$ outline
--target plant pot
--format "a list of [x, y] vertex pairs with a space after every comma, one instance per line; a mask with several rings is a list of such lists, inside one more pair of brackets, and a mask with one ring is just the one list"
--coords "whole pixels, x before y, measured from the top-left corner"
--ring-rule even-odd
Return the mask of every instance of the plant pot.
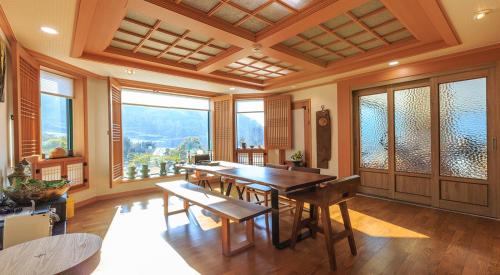
[[247, 147], [247, 145], [244, 141], [243, 143], [242, 141], [241, 146], [242, 149], [246, 149]]
[[294, 167], [301, 167], [302, 165], [302, 160], [293, 160], [292, 162]]
[[128, 167], [128, 171], [127, 175], [129, 179], [135, 179], [137, 174], [136, 167], [134, 166], [130, 166], [132, 167]]
[[176, 175], [180, 174], [180, 169], [177, 165], [179, 164], [177, 163], [175, 163], [174, 166], [174, 174]]
[[148, 165], [142, 165], [141, 174], [142, 178], [148, 178], [149, 176], [150, 169], [148, 169]]
[[167, 163], [165, 162], [161, 162], [160, 165], [160, 176], [166, 176], [167, 174]]

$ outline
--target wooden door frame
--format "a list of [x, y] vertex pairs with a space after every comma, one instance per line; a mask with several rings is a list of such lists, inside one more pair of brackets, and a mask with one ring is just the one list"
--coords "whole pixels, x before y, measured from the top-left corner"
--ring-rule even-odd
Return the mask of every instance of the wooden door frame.
[[[499, 175], [497, 169], [499, 160], [498, 149], [493, 148], [493, 138], [498, 138], [500, 113], [497, 108], [500, 104], [495, 88], [495, 83], [500, 83], [499, 68], [488, 67], [472, 68], [466, 71], [443, 73], [435, 75], [430, 75], [425, 78], [417, 79], [411, 79], [407, 82], [384, 83], [384, 85], [353, 91], [352, 96], [353, 140], [353, 168], [355, 173], [359, 173], [360, 167], [359, 98], [361, 96], [383, 93], [388, 95], [388, 111], [389, 159], [389, 168], [386, 173], [395, 175], [390, 178], [390, 188], [387, 193], [375, 194], [397, 199], [415, 199], [405, 195], [401, 197], [395, 196], [395, 176], [400, 173], [395, 171], [395, 161], [394, 112], [394, 91], [399, 90], [426, 86], [430, 86], [431, 116], [431, 157], [432, 161], [431, 182], [431, 194], [430, 201], [421, 202], [436, 207], [481, 215], [497, 217], [500, 215], [500, 204], [496, 198], [500, 197], [500, 187], [497, 182]], [[440, 176], [440, 159], [439, 150], [440, 145], [439, 126], [439, 92], [438, 87], [439, 83], [469, 80], [483, 77], [487, 78], [487, 110], [488, 180], [482, 180]], [[470, 203], [450, 201], [441, 199], [441, 180], [487, 185], [487, 207]], [[412, 176], [429, 177], [425, 174], [404, 173]], [[385, 172], [381, 170], [364, 168], [363, 171], [370, 171]], [[391, 147], [393, 156], [391, 159]], [[415, 200], [411, 202], [420, 202]]]
[[[306, 167], [312, 167], [312, 137], [311, 114], [311, 99], [306, 99], [302, 100], [292, 101], [292, 110], [303, 109], [304, 111], [304, 154], [306, 163]], [[280, 150], [280, 163], [284, 162], [284, 150]], [[283, 162], [282, 162], [281, 158], [283, 157]]]

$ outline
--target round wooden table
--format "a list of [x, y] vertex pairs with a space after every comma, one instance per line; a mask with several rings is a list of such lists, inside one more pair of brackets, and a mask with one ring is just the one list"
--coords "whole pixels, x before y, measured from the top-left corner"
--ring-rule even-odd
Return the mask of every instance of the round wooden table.
[[102, 240], [98, 235], [83, 233], [58, 235], [42, 238], [27, 242], [0, 251], [0, 274], [55, 274], [59, 273], [78, 274], [89, 274], [96, 268], [99, 261]]

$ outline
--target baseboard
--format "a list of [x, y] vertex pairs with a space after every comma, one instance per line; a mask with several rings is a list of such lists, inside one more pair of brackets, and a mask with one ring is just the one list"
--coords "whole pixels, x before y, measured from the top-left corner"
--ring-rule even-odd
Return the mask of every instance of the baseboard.
[[75, 209], [81, 208], [88, 205], [95, 203], [95, 202], [107, 200], [119, 198], [135, 195], [145, 194], [150, 193], [157, 193], [161, 192], [158, 188], [154, 187], [149, 187], [147, 188], [122, 192], [110, 194], [106, 194], [97, 196], [81, 201], [75, 203]]

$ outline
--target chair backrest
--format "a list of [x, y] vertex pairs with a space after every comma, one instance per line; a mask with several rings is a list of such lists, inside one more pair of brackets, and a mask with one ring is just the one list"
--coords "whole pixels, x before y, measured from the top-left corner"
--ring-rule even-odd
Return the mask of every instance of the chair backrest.
[[195, 155], [194, 156], [194, 163], [197, 164], [201, 162], [202, 161], [210, 161], [210, 155], [208, 154], [197, 154]]
[[5, 218], [4, 222], [3, 243], [3, 247], [4, 249], [21, 243], [52, 235], [51, 234], [50, 229], [50, 223], [49, 214], [41, 214], [37, 215], [24, 215], [12, 216]]
[[287, 170], [288, 170], [288, 166], [287, 165], [273, 164], [266, 164], [265, 167], [278, 169]]
[[321, 170], [318, 168], [301, 167], [297, 167], [293, 166], [289, 169], [292, 171], [296, 171], [305, 172], [309, 173], [320, 174]]
[[321, 193], [321, 200], [323, 204], [331, 205], [339, 203], [353, 198], [356, 194], [357, 189], [360, 184], [360, 175], [352, 175], [354, 176], [345, 177], [328, 183], [325, 187], [316, 190]]

